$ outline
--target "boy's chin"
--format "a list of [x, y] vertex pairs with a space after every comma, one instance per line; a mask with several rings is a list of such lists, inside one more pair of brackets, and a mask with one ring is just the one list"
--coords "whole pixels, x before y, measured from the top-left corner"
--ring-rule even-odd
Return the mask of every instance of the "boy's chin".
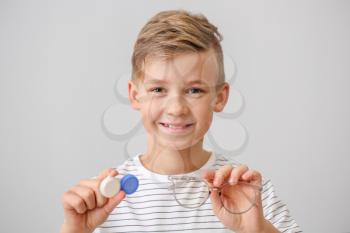
[[189, 149], [197, 144], [197, 141], [191, 140], [185, 140], [177, 139], [171, 140], [161, 139], [159, 142], [161, 145], [163, 147], [170, 150], [175, 150], [177, 151]]

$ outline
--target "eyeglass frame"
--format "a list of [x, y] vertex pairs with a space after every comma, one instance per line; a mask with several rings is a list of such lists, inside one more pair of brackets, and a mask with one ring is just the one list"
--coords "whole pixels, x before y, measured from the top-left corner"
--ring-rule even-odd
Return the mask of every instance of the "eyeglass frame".
[[[172, 185], [168, 187], [168, 190], [173, 192], [173, 194], [174, 198], [179, 205], [185, 208], [190, 209], [196, 209], [202, 206], [208, 199], [209, 198], [212, 191], [218, 191], [219, 193], [221, 203], [225, 210], [232, 214], [243, 214], [249, 211], [256, 203], [257, 196], [255, 196], [255, 198], [254, 202], [247, 210], [237, 213], [233, 212], [227, 208], [226, 208], [221, 197], [221, 190], [227, 185], [235, 185], [240, 184], [247, 185], [257, 191], [261, 192], [262, 190], [262, 186], [252, 184], [248, 182], [242, 181], [240, 181], [232, 183], [228, 182], [224, 182], [220, 187], [212, 187], [209, 182], [205, 179], [200, 178], [195, 176], [185, 176], [169, 175], [168, 178], [172, 183]], [[204, 199], [202, 203], [195, 207], [191, 207], [185, 206], [182, 204], [180, 202], [177, 198], [177, 196], [175, 192], [176, 188], [175, 187], [175, 181], [179, 181], [178, 180], [185, 182], [192, 181], [200, 181], [205, 183], [208, 188], [208, 196]]]

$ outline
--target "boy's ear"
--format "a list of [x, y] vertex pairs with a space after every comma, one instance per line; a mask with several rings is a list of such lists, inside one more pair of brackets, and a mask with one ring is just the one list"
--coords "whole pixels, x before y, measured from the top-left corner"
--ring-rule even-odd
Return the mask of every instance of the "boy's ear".
[[139, 110], [140, 109], [140, 105], [139, 98], [138, 99], [139, 94], [138, 85], [131, 80], [129, 80], [128, 83], [128, 97], [130, 101], [131, 105], [135, 110]]
[[219, 112], [223, 111], [224, 108], [228, 100], [229, 95], [229, 91], [230, 87], [228, 83], [226, 81], [223, 85], [218, 91], [216, 95], [216, 99], [215, 99], [213, 111], [215, 112]]

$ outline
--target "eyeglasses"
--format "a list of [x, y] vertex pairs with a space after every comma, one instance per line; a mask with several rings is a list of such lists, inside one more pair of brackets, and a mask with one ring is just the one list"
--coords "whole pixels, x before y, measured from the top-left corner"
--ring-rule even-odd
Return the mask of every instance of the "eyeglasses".
[[242, 214], [250, 210], [255, 204], [259, 193], [262, 189], [261, 186], [254, 185], [246, 182], [240, 181], [236, 183], [232, 184], [227, 182], [219, 187], [213, 187], [211, 183], [209, 183], [205, 180], [198, 177], [188, 176], [169, 176], [168, 179], [173, 183], [168, 189], [173, 192], [173, 196], [179, 205], [185, 208], [193, 209], [198, 208], [206, 202], [210, 195], [213, 190], [217, 190], [219, 193], [221, 202], [224, 208], [229, 212], [233, 214]]

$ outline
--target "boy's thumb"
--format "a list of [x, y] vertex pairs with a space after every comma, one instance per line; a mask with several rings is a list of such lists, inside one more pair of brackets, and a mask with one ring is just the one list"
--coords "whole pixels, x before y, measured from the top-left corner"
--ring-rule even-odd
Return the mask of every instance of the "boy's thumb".
[[214, 190], [211, 192], [210, 199], [211, 199], [213, 212], [216, 214], [220, 213], [219, 212], [222, 207], [222, 203], [220, 197], [219, 192], [218, 190]]
[[107, 214], [110, 214], [120, 202], [124, 199], [126, 194], [125, 193], [124, 191], [120, 191], [118, 194], [113, 197], [108, 199], [107, 203], [103, 206], [104, 210]]
[[116, 169], [112, 168], [107, 168], [109, 169], [106, 169], [99, 174], [96, 178], [100, 180], [102, 180], [108, 176], [114, 176], [118, 175], [118, 171], [117, 173]]

